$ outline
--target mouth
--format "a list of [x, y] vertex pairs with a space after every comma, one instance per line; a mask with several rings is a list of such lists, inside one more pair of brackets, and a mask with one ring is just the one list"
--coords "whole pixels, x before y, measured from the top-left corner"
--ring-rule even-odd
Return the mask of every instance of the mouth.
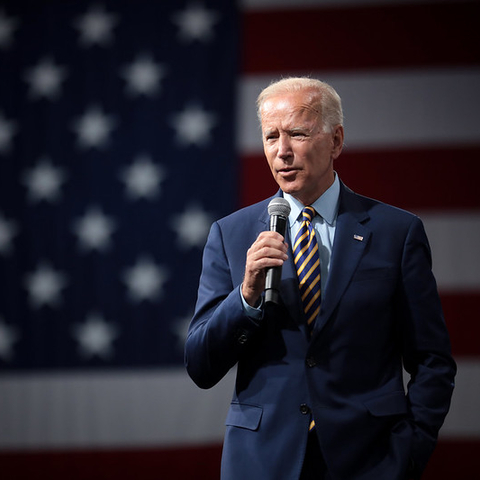
[[277, 173], [283, 176], [290, 176], [295, 174], [299, 171], [297, 168], [289, 167], [283, 167], [285, 168], [278, 169]]

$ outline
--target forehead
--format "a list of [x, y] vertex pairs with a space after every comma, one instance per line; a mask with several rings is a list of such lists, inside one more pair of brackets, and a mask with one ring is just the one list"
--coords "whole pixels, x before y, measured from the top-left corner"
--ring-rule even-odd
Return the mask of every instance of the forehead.
[[308, 124], [317, 123], [320, 119], [320, 112], [312, 103], [311, 98], [304, 92], [296, 92], [292, 93], [285, 93], [270, 97], [266, 99], [261, 109], [261, 120], [262, 126], [268, 126], [290, 124]]

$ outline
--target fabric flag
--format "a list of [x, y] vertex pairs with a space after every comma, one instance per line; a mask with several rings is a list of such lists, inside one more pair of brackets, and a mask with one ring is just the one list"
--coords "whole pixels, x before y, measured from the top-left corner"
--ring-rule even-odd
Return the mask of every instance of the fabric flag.
[[[22, 468], [9, 465], [19, 452], [33, 454], [41, 450], [47, 455], [38, 457], [56, 467], [65, 457], [58, 452], [78, 453], [96, 449], [180, 446], [219, 440], [218, 432], [205, 430], [205, 413], [190, 402], [197, 392], [183, 370], [184, 335], [194, 307], [203, 246], [212, 222], [238, 206], [238, 161], [234, 144], [235, 84], [238, 67], [238, 15], [235, 2], [139, 1], [12, 1], [0, 3], [0, 450], [1, 478], [30, 476], [30, 471], [44, 471], [49, 478], [58, 475], [22, 459]], [[70, 474], [90, 478], [79, 469]]]
[[423, 219], [432, 247], [434, 268], [459, 370], [452, 406], [425, 479], [470, 479], [480, 468], [480, 326], [480, 248], [480, 202], [476, 191], [480, 170], [480, 33], [477, 27], [479, 1], [391, 0], [221, 0], [105, 0], [101, 1], [1, 0], [0, 5], [0, 464], [1, 478], [218, 479], [224, 420], [232, 392], [234, 372], [211, 390], [201, 392], [188, 378], [183, 367], [183, 340], [194, 306], [203, 246], [211, 221], [277, 191], [263, 156], [255, 108], [256, 95], [272, 80], [292, 74], [306, 74], [330, 82], [342, 97], [345, 116], [346, 146], [335, 167], [341, 178], [353, 190], [415, 212]]

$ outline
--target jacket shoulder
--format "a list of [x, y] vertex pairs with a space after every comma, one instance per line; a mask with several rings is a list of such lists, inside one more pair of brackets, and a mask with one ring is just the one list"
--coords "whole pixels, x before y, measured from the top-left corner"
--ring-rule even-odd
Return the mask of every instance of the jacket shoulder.
[[406, 210], [384, 202], [355, 192], [343, 185], [341, 207], [349, 211], [365, 212], [365, 213], [372, 218], [379, 218], [387, 221], [409, 224], [413, 221], [420, 219], [416, 214]]
[[237, 223], [247, 221], [258, 220], [264, 218], [266, 214], [268, 207], [269, 202], [275, 197], [270, 197], [266, 199], [251, 205], [241, 208], [230, 214], [218, 220], [217, 223], [222, 227], [227, 226], [232, 223]]

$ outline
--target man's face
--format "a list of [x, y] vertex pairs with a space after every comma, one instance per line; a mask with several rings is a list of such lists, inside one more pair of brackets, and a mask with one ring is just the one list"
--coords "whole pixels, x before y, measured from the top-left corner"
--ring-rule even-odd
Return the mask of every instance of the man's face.
[[266, 100], [261, 111], [261, 119], [264, 150], [271, 171], [275, 180], [283, 191], [290, 194], [299, 200], [305, 205], [311, 204], [329, 188], [334, 180], [333, 161], [340, 155], [343, 143], [343, 127], [336, 126], [333, 132], [324, 133], [320, 115], [312, 106], [307, 103], [305, 92], [297, 92], [273, 97]]

